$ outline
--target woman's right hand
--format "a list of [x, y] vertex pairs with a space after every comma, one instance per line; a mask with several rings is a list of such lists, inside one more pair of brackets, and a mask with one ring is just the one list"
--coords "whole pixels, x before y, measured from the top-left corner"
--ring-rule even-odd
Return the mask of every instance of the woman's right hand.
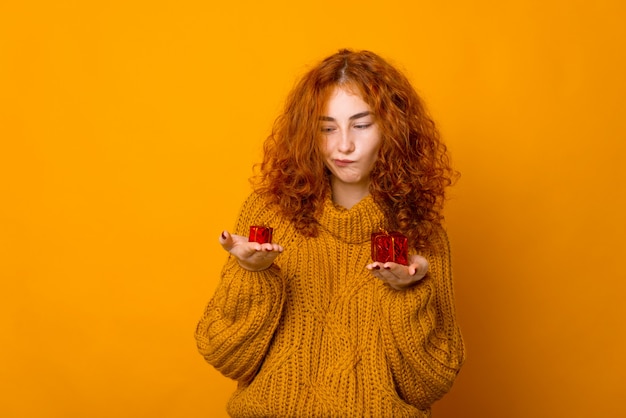
[[223, 248], [235, 257], [242, 268], [252, 271], [261, 271], [270, 267], [277, 256], [283, 252], [283, 247], [277, 244], [271, 243], [266, 243], [262, 244], [255, 242], [249, 242], [248, 238], [243, 236], [231, 234], [227, 231], [223, 231], [220, 237], [219, 241]]

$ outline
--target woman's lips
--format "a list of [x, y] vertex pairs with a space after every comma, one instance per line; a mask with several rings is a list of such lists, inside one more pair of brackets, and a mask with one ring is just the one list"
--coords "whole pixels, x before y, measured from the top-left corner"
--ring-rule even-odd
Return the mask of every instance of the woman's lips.
[[335, 165], [336, 165], [340, 167], [344, 167], [349, 165], [354, 162], [353, 160], [339, 159], [334, 159]]

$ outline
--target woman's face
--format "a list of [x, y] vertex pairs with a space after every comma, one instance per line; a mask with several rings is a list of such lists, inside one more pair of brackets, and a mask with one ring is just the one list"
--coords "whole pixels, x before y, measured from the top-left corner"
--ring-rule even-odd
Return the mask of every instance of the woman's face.
[[371, 172], [377, 159], [378, 151], [381, 144], [381, 137], [378, 124], [369, 106], [362, 100], [360, 96], [345, 88], [335, 87], [331, 93], [320, 120], [320, 127], [322, 135], [321, 147], [326, 167], [332, 172], [331, 183], [334, 189], [338, 186], [345, 188], [357, 189], [361, 188], [364, 193], [368, 193]]

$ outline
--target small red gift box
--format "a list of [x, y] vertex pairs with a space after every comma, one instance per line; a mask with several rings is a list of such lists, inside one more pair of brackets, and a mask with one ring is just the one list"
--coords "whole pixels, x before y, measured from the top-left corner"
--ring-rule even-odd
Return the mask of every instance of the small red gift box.
[[273, 228], [269, 227], [259, 226], [250, 226], [249, 242], [257, 242], [262, 244], [265, 243], [271, 243], [272, 239]]
[[371, 234], [371, 256], [374, 261], [383, 262], [394, 262], [399, 264], [408, 265], [408, 238], [399, 232], [376, 232]]

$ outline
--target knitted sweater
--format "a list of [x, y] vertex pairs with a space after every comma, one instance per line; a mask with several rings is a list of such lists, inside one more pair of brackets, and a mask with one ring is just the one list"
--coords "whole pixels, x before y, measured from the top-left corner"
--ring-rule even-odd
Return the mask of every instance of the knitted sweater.
[[431, 241], [431, 249], [422, 254], [428, 259], [430, 266], [427, 276], [411, 288], [401, 291], [394, 290], [372, 275], [365, 267], [370, 261], [370, 234], [386, 226], [383, 214], [369, 195], [349, 210], [337, 207], [328, 198], [319, 219], [319, 236], [311, 238], [300, 235], [291, 223], [269, 207], [258, 195], [252, 194], [245, 203], [237, 222], [235, 233], [246, 236], [250, 225], [268, 225], [274, 228], [273, 242], [281, 244], [285, 250], [268, 270], [253, 273], [240, 267], [232, 255], [223, 268], [221, 280], [196, 328], [196, 339], [199, 351], [209, 363], [226, 376], [238, 381], [238, 387], [227, 405], [228, 414], [235, 417], [430, 417], [430, 405], [450, 389], [464, 359], [463, 341], [455, 318], [449, 247], [446, 234], [441, 228]]

